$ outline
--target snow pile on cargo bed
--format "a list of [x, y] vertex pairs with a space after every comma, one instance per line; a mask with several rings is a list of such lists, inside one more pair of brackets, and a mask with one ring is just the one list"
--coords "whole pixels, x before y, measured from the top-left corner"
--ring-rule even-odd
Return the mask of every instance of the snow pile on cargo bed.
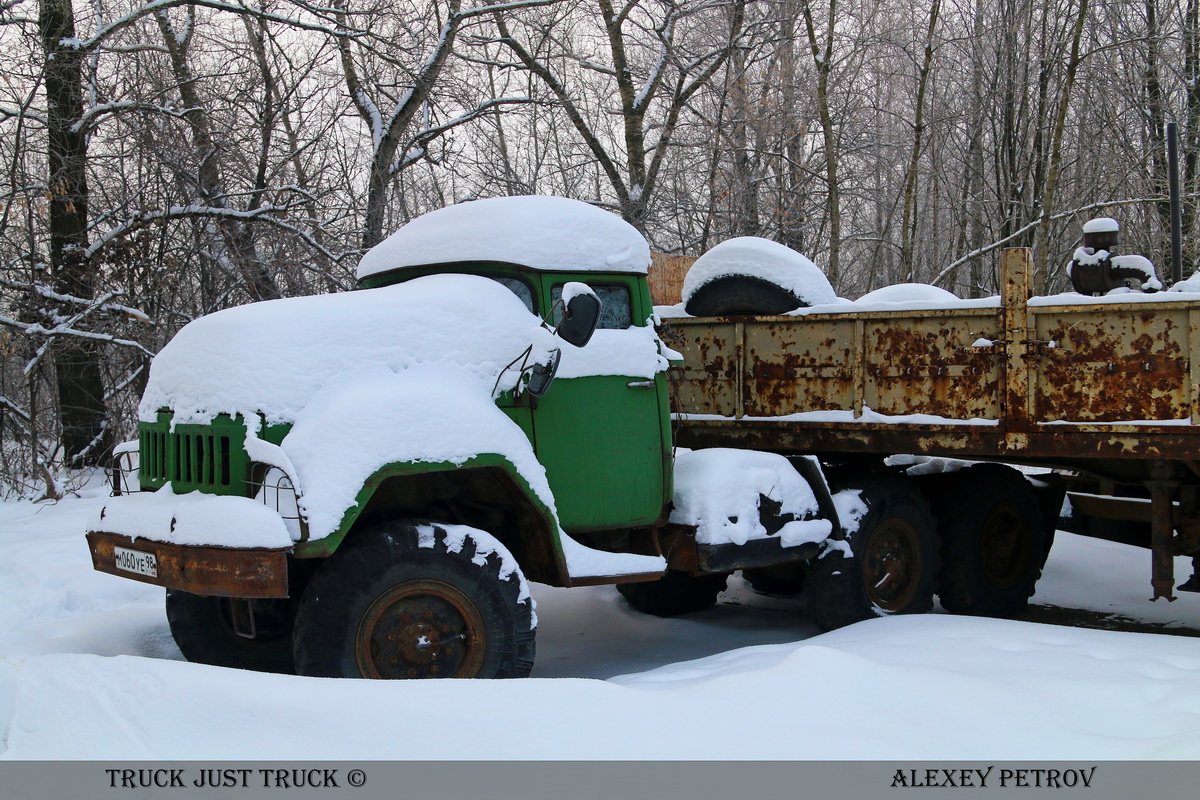
[[859, 305], [867, 305], [875, 303], [904, 304], [912, 304], [918, 307], [949, 307], [961, 300], [951, 292], [929, 284], [917, 283], [900, 283], [879, 288], [864, 294], [855, 302]]
[[[813, 519], [819, 512], [817, 498], [811, 487], [785, 457], [772, 453], [721, 448], [714, 448], [694, 451], [680, 448], [676, 452], [674, 479], [674, 509], [669, 520], [673, 523], [697, 527], [696, 539], [699, 544], [744, 544], [750, 540], [778, 536], [782, 546], [789, 547], [825, 540], [832, 531], [832, 523], [825, 519]], [[764, 497], [781, 507], [773, 515], [776, 519], [794, 517], [775, 531], [769, 531], [764, 524], [761, 502]]]
[[484, 199], [442, 208], [414, 219], [367, 253], [358, 264], [358, 279], [411, 266], [479, 261], [512, 263], [545, 270], [647, 273], [651, 255], [646, 240], [635, 228], [611, 213], [579, 201], [559, 197], [519, 196]]

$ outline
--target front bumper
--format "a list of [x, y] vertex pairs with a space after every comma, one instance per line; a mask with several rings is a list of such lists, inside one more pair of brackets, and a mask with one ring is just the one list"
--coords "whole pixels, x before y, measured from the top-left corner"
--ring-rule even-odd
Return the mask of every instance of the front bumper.
[[[288, 598], [287, 549], [235, 548], [171, 544], [100, 531], [89, 531], [87, 537], [94, 568], [99, 571], [135, 580], [201, 595], [243, 598]], [[153, 555], [156, 561], [158, 575], [152, 576], [118, 568], [115, 551], [117, 547]]]

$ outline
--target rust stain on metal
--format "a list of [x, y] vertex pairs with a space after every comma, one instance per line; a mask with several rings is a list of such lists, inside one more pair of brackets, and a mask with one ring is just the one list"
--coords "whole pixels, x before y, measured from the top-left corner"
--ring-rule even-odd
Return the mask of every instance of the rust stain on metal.
[[1037, 338], [1057, 345], [1042, 348], [1036, 367], [1037, 377], [1036, 400], [1039, 418], [1086, 422], [1116, 422], [1124, 420], [1177, 420], [1191, 418], [1190, 369], [1188, 308], [1165, 307], [1153, 313], [1119, 304], [1109, 304], [1038, 314]]
[[[89, 532], [87, 536], [95, 569], [122, 577], [202, 595], [256, 599], [288, 597], [287, 554], [284, 550], [246, 549], [174, 545], [102, 532]], [[157, 563], [157, 578], [117, 569], [114, 550], [118, 547], [154, 555]]]
[[[1200, 338], [1192, 326], [1200, 305], [1192, 302], [1028, 306], [1028, 256], [1006, 254], [1009, 277], [1003, 304], [992, 308], [824, 314], [790, 317], [689, 318], [671, 321], [672, 330], [682, 334], [684, 365], [673, 370], [679, 386], [677, 411], [732, 419], [740, 408], [749, 420], [684, 420], [678, 431], [680, 445], [753, 447], [781, 452], [919, 452], [1044, 463], [1070, 463], [1118, 473], [1141, 474], [1145, 467], [1100, 463], [1106, 459], [1194, 458], [1200, 428], [1182, 424], [1200, 404], [1200, 385], [1192, 386], [1192, 347]], [[863, 406], [890, 417], [922, 413], [947, 421], [867, 423], [860, 416]], [[813, 411], [845, 411], [845, 421], [773, 419]], [[968, 420], [987, 421], [982, 425], [951, 424]]]

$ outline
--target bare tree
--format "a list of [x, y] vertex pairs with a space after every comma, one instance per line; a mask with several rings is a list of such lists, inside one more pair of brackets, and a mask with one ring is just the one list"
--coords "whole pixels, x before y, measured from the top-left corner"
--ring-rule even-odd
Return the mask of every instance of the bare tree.
[[[651, 201], [681, 117], [696, 93], [707, 87], [729, 58], [743, 31], [745, 0], [691, 4], [674, 0], [630, 0], [619, 7], [608, 0], [597, 0], [586, 8], [601, 27], [599, 48], [583, 49], [589, 40], [566, 28], [565, 14], [515, 18], [509, 11], [497, 11], [494, 18], [502, 41], [524, 66], [544, 82], [603, 171], [623, 218], [644, 232], [649, 231]], [[610, 130], [610, 115], [620, 130]], [[615, 96], [616, 104], [609, 103], [606, 98]]]

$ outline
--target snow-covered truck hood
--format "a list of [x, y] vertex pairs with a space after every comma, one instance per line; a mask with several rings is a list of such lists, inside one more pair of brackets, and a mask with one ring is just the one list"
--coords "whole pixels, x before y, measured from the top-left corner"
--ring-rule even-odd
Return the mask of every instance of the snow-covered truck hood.
[[260, 413], [267, 424], [294, 422], [318, 393], [385, 370], [395, 373], [418, 367], [444, 366], [487, 396], [516, 387], [519, 375], [511, 370], [496, 383], [506, 365], [532, 345], [531, 361], [543, 359], [558, 343], [510, 290], [484, 277], [446, 274], [423, 277], [402, 284], [363, 291], [266, 301], [223, 310], [188, 323], [155, 357], [139, 410], [140, 420], [153, 422], [159, 409], [171, 409], [174, 424], [207, 423], [220, 414], [250, 418]]

